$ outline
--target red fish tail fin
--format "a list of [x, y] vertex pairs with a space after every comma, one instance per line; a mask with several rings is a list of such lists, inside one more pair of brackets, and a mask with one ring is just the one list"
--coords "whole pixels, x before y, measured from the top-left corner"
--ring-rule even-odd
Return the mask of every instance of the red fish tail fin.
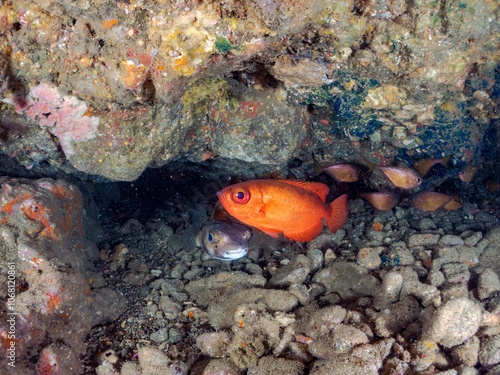
[[347, 195], [345, 194], [336, 199], [327, 206], [328, 214], [326, 218], [326, 222], [329, 229], [332, 233], [336, 233], [338, 229], [340, 229], [344, 224], [346, 220], [348, 215], [347, 200]]

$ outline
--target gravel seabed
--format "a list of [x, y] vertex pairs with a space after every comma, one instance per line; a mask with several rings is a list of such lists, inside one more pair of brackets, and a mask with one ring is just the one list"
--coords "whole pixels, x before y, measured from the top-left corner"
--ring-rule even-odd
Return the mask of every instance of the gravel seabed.
[[[83, 360], [87, 373], [112, 374], [304, 374], [500, 374], [500, 227], [495, 216], [467, 205], [456, 211], [429, 213], [398, 205], [390, 211], [377, 211], [361, 199], [349, 201], [349, 219], [335, 235], [326, 230], [307, 244], [272, 238], [255, 230], [248, 256], [237, 261], [225, 262], [210, 258], [199, 249], [189, 252], [182, 249], [182, 234], [190, 226], [189, 207], [172, 206], [146, 222], [132, 218], [118, 226], [108, 226], [107, 240], [101, 245], [102, 279], [94, 281], [96, 287], [105, 284], [126, 296], [128, 308], [121, 318], [110, 325], [95, 327], [87, 339], [87, 354]], [[207, 213], [211, 212], [214, 204], [206, 201]]]

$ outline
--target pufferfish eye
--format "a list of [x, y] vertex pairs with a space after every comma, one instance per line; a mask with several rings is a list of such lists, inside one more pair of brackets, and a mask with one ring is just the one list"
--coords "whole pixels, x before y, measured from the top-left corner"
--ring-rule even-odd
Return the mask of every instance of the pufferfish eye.
[[209, 232], [208, 235], [208, 240], [211, 242], [213, 242], [214, 238], [212, 234]]
[[231, 196], [233, 201], [236, 203], [240, 204], [244, 204], [248, 202], [250, 198], [250, 194], [246, 189], [242, 188], [239, 188], [235, 189]]

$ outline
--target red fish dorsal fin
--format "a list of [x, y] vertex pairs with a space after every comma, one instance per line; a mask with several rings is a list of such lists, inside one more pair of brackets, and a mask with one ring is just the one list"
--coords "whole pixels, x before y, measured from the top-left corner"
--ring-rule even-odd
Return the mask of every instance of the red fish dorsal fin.
[[324, 203], [327, 196], [329, 192], [329, 188], [325, 184], [317, 182], [310, 182], [295, 180], [278, 180], [282, 182], [299, 187], [300, 187], [313, 193], [319, 196], [323, 202]]

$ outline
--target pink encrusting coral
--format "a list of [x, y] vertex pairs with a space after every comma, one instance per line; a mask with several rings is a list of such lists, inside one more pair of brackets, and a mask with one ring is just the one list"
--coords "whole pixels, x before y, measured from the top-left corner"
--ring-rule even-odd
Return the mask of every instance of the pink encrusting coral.
[[30, 93], [31, 100], [25, 114], [32, 119], [37, 121], [39, 125], [53, 128], [53, 132], [58, 138], [64, 152], [67, 157], [71, 156], [74, 152], [72, 142], [82, 141], [94, 138], [96, 134], [99, 121], [99, 117], [89, 115], [88, 107], [86, 103], [72, 96], [63, 96], [56, 87], [50, 85], [45, 83], [41, 83], [31, 88]]

